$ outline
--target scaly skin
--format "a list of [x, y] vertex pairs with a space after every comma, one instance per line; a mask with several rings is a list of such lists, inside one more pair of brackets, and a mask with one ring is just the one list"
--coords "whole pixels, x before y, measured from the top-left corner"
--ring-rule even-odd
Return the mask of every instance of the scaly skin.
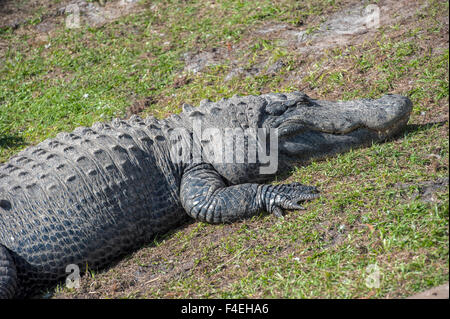
[[[278, 128], [278, 171], [296, 163], [306, 163], [312, 158], [323, 157], [386, 139], [397, 133], [406, 125], [412, 106], [407, 98], [396, 95], [388, 95], [376, 100], [363, 100], [344, 102], [316, 101], [299, 92], [285, 94], [270, 94], [259, 96], [235, 97], [217, 102], [203, 101], [197, 109], [185, 104], [183, 113], [164, 120], [149, 118], [143, 120], [136, 116], [126, 121], [117, 119], [108, 124], [96, 123], [90, 128], [80, 127], [69, 133], [60, 133], [56, 137], [24, 150], [0, 167], [0, 298], [27, 297], [53, 285], [67, 276], [66, 267], [74, 263], [81, 269], [99, 269], [148, 242], [157, 234], [163, 233], [183, 223], [190, 217], [212, 223], [232, 222], [265, 210], [280, 217], [285, 209], [302, 209], [299, 202], [316, 198], [318, 194], [316, 188], [295, 183], [286, 185], [257, 184], [273, 177], [276, 172], [261, 174], [262, 162], [250, 163], [247, 148], [235, 152], [244, 152], [245, 162], [212, 162], [209, 158], [177, 157], [179, 145], [199, 145], [208, 153], [224, 152], [226, 144], [214, 143], [196, 134], [195, 119], [201, 120], [202, 131], [212, 128]], [[245, 137], [245, 147], [249, 145], [250, 137]]]

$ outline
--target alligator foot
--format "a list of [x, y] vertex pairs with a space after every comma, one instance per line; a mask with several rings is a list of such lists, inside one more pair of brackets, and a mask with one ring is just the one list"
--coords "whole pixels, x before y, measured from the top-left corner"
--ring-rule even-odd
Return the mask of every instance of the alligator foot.
[[265, 199], [265, 210], [268, 212], [273, 214], [278, 217], [283, 217], [283, 209], [292, 210], [296, 209], [301, 210], [306, 209], [298, 203], [300, 202], [317, 198], [319, 195], [316, 187], [303, 185], [299, 183], [290, 183], [292, 184], [274, 185], [262, 185], [261, 188], [265, 194], [261, 197]]
[[181, 184], [181, 202], [187, 213], [192, 217], [198, 220], [213, 223], [224, 223], [231, 222], [252, 216], [263, 210], [274, 214], [279, 217], [283, 216], [283, 209], [303, 209], [299, 202], [313, 199], [319, 196], [316, 188], [311, 186], [306, 186], [299, 183], [286, 184], [282, 185], [258, 184], [248, 183], [228, 186], [218, 172], [209, 164], [202, 164], [190, 168], [184, 173]]

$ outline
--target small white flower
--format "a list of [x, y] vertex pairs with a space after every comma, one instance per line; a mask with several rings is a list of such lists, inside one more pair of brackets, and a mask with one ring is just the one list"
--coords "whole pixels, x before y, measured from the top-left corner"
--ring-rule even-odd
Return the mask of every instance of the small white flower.
[[87, 93], [83, 95], [83, 98], [88, 98], [89, 97], [89, 93], [88, 95]]

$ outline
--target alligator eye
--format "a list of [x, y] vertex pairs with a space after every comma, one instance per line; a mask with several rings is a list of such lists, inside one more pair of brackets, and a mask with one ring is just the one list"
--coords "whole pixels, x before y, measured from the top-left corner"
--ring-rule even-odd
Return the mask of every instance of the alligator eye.
[[0, 208], [5, 209], [3, 210], [7, 210], [11, 209], [11, 205], [10, 201], [2, 199], [1, 201], [0, 199]]
[[265, 111], [269, 114], [277, 116], [283, 114], [286, 110], [288, 106], [284, 101], [276, 101], [267, 105]]

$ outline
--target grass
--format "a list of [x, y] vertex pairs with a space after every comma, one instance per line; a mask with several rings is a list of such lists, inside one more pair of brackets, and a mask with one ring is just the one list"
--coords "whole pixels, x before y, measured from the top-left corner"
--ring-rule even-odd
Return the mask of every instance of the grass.
[[[322, 193], [322, 198], [306, 204], [307, 211], [289, 213], [282, 221], [264, 214], [232, 225], [212, 225], [193, 223], [132, 254], [109, 270], [84, 276], [81, 289], [71, 290], [58, 286], [56, 297], [176, 298], [180, 297], [229, 298], [382, 298], [403, 297], [448, 281], [448, 186], [436, 190], [431, 197], [419, 196], [428, 182], [448, 177], [448, 52], [442, 20], [448, 19], [448, 1], [420, 1], [424, 8], [402, 22], [382, 26], [367, 39], [304, 55], [281, 37], [257, 34], [262, 27], [282, 24], [314, 34], [324, 17], [343, 8], [352, 1], [245, 1], [219, 1], [141, 1], [142, 10], [120, 18], [101, 27], [85, 25], [78, 29], [65, 30], [61, 24], [47, 36], [37, 38], [32, 26], [42, 21], [38, 12], [18, 30], [0, 29], [0, 43], [8, 43], [0, 55], [0, 162], [4, 162], [25, 147], [79, 126], [126, 116], [131, 106], [146, 103], [141, 115], [163, 117], [179, 112], [182, 102], [194, 104], [205, 98], [216, 100], [236, 94], [259, 94], [264, 92], [302, 90], [314, 98], [334, 99], [375, 98], [387, 93], [399, 93], [409, 96], [414, 104], [411, 124], [399, 139], [357, 150], [293, 170], [283, 182], [294, 181], [318, 186]], [[210, 52], [214, 49], [220, 58], [196, 74], [184, 72], [186, 53]], [[380, 288], [369, 288], [365, 283], [374, 264], [379, 269]], [[259, 70], [250, 75], [243, 73], [226, 81], [226, 75], [238, 65], [245, 70]], [[283, 61], [281, 69], [273, 74], [266, 71], [277, 61]]]

